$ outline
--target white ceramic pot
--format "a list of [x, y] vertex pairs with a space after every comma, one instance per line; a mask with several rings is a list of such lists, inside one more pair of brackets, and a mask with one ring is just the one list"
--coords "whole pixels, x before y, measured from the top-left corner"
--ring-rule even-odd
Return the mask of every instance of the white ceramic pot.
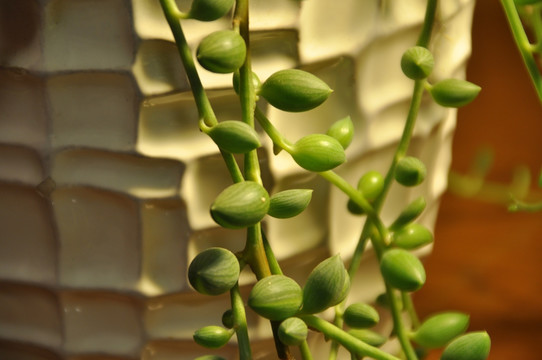
[[[202, 249], [216, 245], [241, 250], [244, 242], [244, 232], [218, 228], [208, 214], [209, 204], [231, 181], [213, 143], [198, 131], [196, 109], [170, 33], [157, 0], [0, 0], [1, 35], [0, 48], [0, 306], [0, 358], [12, 360], [92, 359], [143, 360], [191, 359], [207, 351], [191, 342], [192, 332], [200, 326], [219, 323], [222, 312], [228, 308], [228, 297], [203, 297], [191, 291], [186, 280], [187, 263]], [[323, 132], [334, 121], [350, 114], [356, 127], [354, 142], [347, 152], [348, 162], [337, 170], [353, 184], [366, 170], [386, 170], [404, 123], [413, 83], [401, 74], [399, 59], [405, 49], [415, 44], [423, 20], [425, 1], [417, 0], [305, 0], [253, 0], [251, 8], [253, 67], [262, 79], [281, 68], [300, 67], [318, 75], [335, 90], [325, 105], [308, 113], [292, 114], [268, 108], [269, 117], [292, 140], [313, 132]], [[346, 261], [356, 244], [363, 221], [345, 212], [346, 196], [318, 178], [297, 167], [286, 155], [273, 156], [268, 141], [261, 153], [264, 182], [271, 192], [294, 187], [315, 187], [313, 201], [305, 213], [291, 220], [265, 219], [266, 232], [286, 273], [303, 283], [310, 269], [325, 257], [339, 252]], [[393, 186], [382, 216], [385, 221], [393, 219], [408, 201], [423, 193], [430, 204], [421, 221], [432, 227], [441, 195], [445, 188], [456, 111], [440, 108], [427, 99], [423, 104], [410, 153], [421, 158], [428, 165], [428, 181], [412, 190]], [[464, 76], [464, 66], [470, 52], [470, 26], [473, 4], [471, 0], [441, 1], [431, 48], [436, 56], [435, 79]], [[220, 119], [239, 118], [238, 104], [230, 87], [230, 77], [201, 71], [201, 76]], [[369, 302], [383, 290], [373, 256], [367, 255], [351, 296]], [[269, 324], [248, 312], [256, 359], [274, 350], [269, 345]], [[193, 46], [207, 33], [230, 26], [228, 18], [211, 23], [184, 22], [185, 33]], [[235, 344], [220, 352], [230, 359], [236, 358]], [[254, 277], [242, 274], [243, 292], [248, 290]]]

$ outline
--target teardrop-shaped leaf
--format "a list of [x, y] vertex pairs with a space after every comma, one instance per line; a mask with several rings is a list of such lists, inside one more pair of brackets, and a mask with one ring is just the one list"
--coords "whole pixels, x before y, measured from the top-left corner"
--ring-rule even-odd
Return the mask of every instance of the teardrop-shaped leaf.
[[436, 314], [425, 320], [412, 336], [413, 340], [425, 348], [438, 348], [444, 346], [458, 336], [465, 332], [469, 324], [469, 316], [466, 314], [458, 312], [446, 312], [442, 313]]
[[426, 202], [424, 197], [420, 196], [414, 200], [401, 212], [397, 218], [388, 228], [392, 231], [396, 231], [409, 223], [417, 218], [424, 210], [426, 206]]
[[334, 138], [330, 136], [322, 134], [312, 134], [299, 139], [293, 146], [293, 148], [290, 153], [297, 164], [308, 171], [321, 172], [333, 169], [346, 161], [346, 156], [342, 145]]
[[326, 134], [338, 140], [341, 145], [345, 149], [349, 146], [352, 141], [354, 134], [354, 128], [353, 123], [349, 115], [344, 118], [335, 122], [328, 130]]
[[441, 357], [441, 360], [484, 360], [488, 358], [491, 345], [491, 341], [488, 333], [484, 331], [472, 332], [461, 336], [451, 342], [445, 349]]
[[189, 281], [193, 288], [202, 294], [211, 295], [218, 295], [229, 291], [237, 282], [239, 277], [240, 269], [239, 263], [235, 255], [230, 250], [214, 247], [205, 250], [198, 254], [192, 261], [188, 270], [188, 275]]
[[202, 40], [197, 48], [196, 57], [199, 63], [206, 69], [212, 72], [219, 73], [231, 73], [240, 68], [244, 63], [246, 55], [246, 46], [242, 37], [236, 32], [232, 30], [223, 30], [221, 31], [213, 32]]
[[270, 204], [268, 212], [269, 215], [276, 218], [290, 218], [296, 216], [306, 209], [311, 200], [313, 189], [291, 189], [289, 190], [285, 190], [272, 195], [270, 199]]
[[218, 19], [227, 14], [234, 4], [234, 0], [193, 0], [191, 7], [188, 13], [188, 18], [195, 19], [201, 21], [213, 21]]
[[384, 187], [384, 178], [380, 172], [373, 170], [369, 171], [363, 175], [358, 182], [357, 187], [358, 189], [368, 201], [372, 201], [376, 199], [381, 193]]
[[262, 84], [259, 94], [267, 100], [273, 106], [281, 110], [292, 112], [300, 112], [309, 110], [318, 106], [328, 98], [332, 91], [326, 83], [311, 73], [297, 69], [281, 70], [273, 74]]
[[253, 128], [244, 122], [231, 120], [221, 122], [209, 129], [208, 134], [215, 143], [223, 150], [232, 153], [247, 153], [261, 146], [258, 134]]
[[415, 157], [409, 156], [405, 156], [399, 160], [396, 166], [394, 174], [396, 181], [402, 185], [410, 187], [418, 185], [423, 182], [426, 176], [427, 171], [425, 166], [423, 162]]
[[254, 286], [249, 295], [248, 304], [256, 313], [265, 318], [272, 320], [282, 320], [295, 315], [301, 306], [303, 297], [301, 288], [294, 280], [283, 275], [272, 275], [259, 280]]
[[343, 263], [338, 254], [323, 261], [315, 267], [309, 276], [303, 290], [303, 305], [302, 312], [310, 314], [320, 312], [341, 302], [347, 296], [350, 286], [350, 281], [348, 273]]
[[434, 60], [433, 56], [429, 50], [425, 47], [415, 46], [416, 47], [409, 48], [403, 55], [401, 59], [401, 68], [404, 74], [411, 79], [415, 80], [424, 79], [428, 77], [431, 73], [434, 66]]
[[421, 288], [425, 282], [426, 278], [426, 274], [421, 261], [415, 256], [406, 250], [394, 248], [387, 251], [382, 256], [380, 264], [381, 272], [386, 282], [393, 287], [403, 291], [415, 291]]
[[244, 181], [229, 186], [218, 195], [211, 207], [211, 217], [220, 225], [227, 228], [241, 228], [251, 226], [261, 221], [266, 214], [269, 208], [269, 195], [263, 186], [253, 181]]
[[355, 303], [348, 306], [345, 310], [343, 316], [345, 322], [349, 327], [356, 328], [366, 328], [371, 327], [377, 324], [380, 320], [379, 315], [375, 308], [374, 308], [368, 304], [362, 303]]
[[408, 225], [397, 231], [393, 234], [392, 243], [396, 246], [400, 247], [404, 249], [416, 249], [426, 245], [433, 242], [433, 235], [429, 229], [422, 225], [417, 223], [412, 223]]
[[216, 349], [222, 347], [229, 341], [233, 334], [233, 330], [223, 328], [223, 327], [213, 325], [204, 327], [198, 330], [194, 333], [193, 338], [196, 343], [204, 347], [212, 349]]
[[282, 343], [288, 346], [296, 346], [301, 344], [307, 338], [308, 332], [308, 327], [300, 318], [292, 317], [282, 321], [278, 329], [278, 337]]
[[481, 89], [479, 86], [464, 80], [454, 79], [445, 79], [434, 84], [430, 89], [430, 93], [435, 101], [440, 105], [446, 107], [461, 107], [466, 105], [473, 101], [478, 95]]

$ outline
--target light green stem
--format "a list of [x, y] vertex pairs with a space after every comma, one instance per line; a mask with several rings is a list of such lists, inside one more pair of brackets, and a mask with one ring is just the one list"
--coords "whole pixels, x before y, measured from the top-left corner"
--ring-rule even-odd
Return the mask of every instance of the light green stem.
[[313, 358], [310, 349], [306, 340], [305, 340], [299, 345], [300, 353], [301, 351], [301, 356], [303, 360], [313, 360]]
[[[217, 120], [208, 98], [203, 87], [196, 69], [193, 57], [190, 49], [188, 45], [178, 17], [178, 9], [174, 0], [160, 0], [163, 11], [171, 30], [187, 76], [189, 80], [191, 88], [200, 117], [207, 126], [213, 126], [217, 124]], [[243, 180], [242, 174], [233, 155], [229, 153], [221, 151], [222, 156], [234, 182], [238, 182]]]
[[230, 291], [230, 295], [232, 308], [233, 312], [234, 328], [235, 329], [238, 342], [239, 354], [239, 360], [252, 360], [252, 355], [249, 338], [244, 304], [242, 297], [241, 297], [238, 283]]
[[349, 351], [360, 356], [367, 356], [377, 360], [399, 360], [398, 358], [366, 343], [352, 336], [343, 330], [324, 320], [313, 315], [300, 315], [299, 317], [311, 328], [323, 333], [326, 337], [334, 340], [341, 344]]
[[272, 124], [260, 108], [256, 106], [255, 115], [257, 120], [274, 144], [287, 151], [287, 152], [291, 152], [293, 149], [292, 144], [285, 138], [280, 133]]
[[404, 309], [406, 310], [410, 318], [412, 326], [413, 329], [417, 329], [420, 325], [420, 321], [413, 303], [412, 297], [410, 293], [406, 292], [401, 292], [402, 301]]
[[542, 102], [542, 76], [538, 68], [533, 52], [533, 47], [530, 43], [524, 29], [514, 1], [515, 0], [501, 0], [508, 21], [516, 44], [530, 76], [540, 101]]

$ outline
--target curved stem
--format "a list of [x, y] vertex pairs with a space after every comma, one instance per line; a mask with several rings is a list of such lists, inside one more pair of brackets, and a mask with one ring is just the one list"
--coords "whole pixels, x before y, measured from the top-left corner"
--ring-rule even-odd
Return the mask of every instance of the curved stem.
[[540, 101], [542, 102], [542, 77], [536, 63], [532, 49], [534, 48], [530, 43], [524, 29], [515, 4], [513, 0], [501, 0], [508, 21], [515, 41], [532, 81]]
[[417, 42], [417, 46], [427, 47], [429, 43], [433, 27], [435, 16], [437, 5], [437, 0], [428, 0], [427, 4], [426, 9], [423, 27]]
[[230, 295], [233, 313], [234, 329], [235, 329], [238, 343], [239, 353], [239, 360], [248, 360], [252, 359], [252, 355], [249, 338], [245, 311], [244, 307], [244, 303], [239, 290], [239, 286], [237, 283], [230, 291]]
[[398, 358], [366, 343], [352, 336], [343, 330], [324, 320], [313, 315], [300, 315], [299, 317], [311, 328], [323, 333], [326, 337], [336, 341], [342, 345], [351, 352], [359, 356], [367, 356], [377, 360], [399, 360]]
[[410, 342], [407, 330], [404, 324], [401, 312], [401, 308], [398, 301], [398, 297], [395, 296], [394, 291], [388, 284], [384, 284], [386, 285], [386, 292], [389, 302], [391, 310], [394, 326], [394, 330], [405, 354], [407, 360], [417, 360], [418, 358], [412, 345]]
[[287, 139], [283, 137], [280, 133], [272, 124], [260, 108], [256, 107], [255, 111], [255, 115], [257, 120], [274, 144], [287, 151], [287, 152], [291, 152], [293, 150], [292, 145]]
[[303, 360], [313, 360], [312, 353], [311, 355], [310, 349], [306, 340], [304, 340], [302, 344], [299, 345], [300, 353], [301, 351], [301, 356]]

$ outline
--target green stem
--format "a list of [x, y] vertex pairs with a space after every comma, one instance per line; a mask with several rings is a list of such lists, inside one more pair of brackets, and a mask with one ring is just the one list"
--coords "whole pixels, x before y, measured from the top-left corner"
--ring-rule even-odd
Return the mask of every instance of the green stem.
[[161, 5], [167, 21], [174, 37], [177, 48], [185, 69], [196, 103], [200, 115], [208, 126], [214, 126], [217, 122], [216, 117], [213, 111], [210, 103], [206, 95], [195, 66], [191, 51], [188, 45], [178, 17], [178, 10], [174, 0], [160, 0]]
[[252, 355], [248, 333], [248, 330], [243, 300], [240, 294], [239, 287], [237, 283], [230, 291], [230, 295], [233, 313], [234, 327], [238, 341], [239, 355], [239, 360], [248, 360], [252, 359]]
[[427, 47], [429, 43], [433, 27], [436, 12], [437, 4], [437, 0], [428, 0], [427, 4], [426, 9], [423, 27], [417, 42], [417, 46]]
[[[198, 110], [199, 116], [207, 126], [213, 126], [217, 124], [217, 120], [208, 98], [206, 94], [197, 72], [192, 54], [185, 37], [179, 19], [179, 11], [174, 0], [159, 0], [165, 16], [174, 37], [176, 45], [189, 81], [196, 104]], [[221, 151], [222, 155], [234, 182], [238, 182], [243, 180], [242, 174], [232, 154]]]
[[386, 283], [386, 292], [389, 302], [391, 310], [394, 325], [394, 329], [401, 346], [405, 354], [407, 360], [417, 360], [418, 358], [412, 345], [409, 339], [408, 332], [404, 324], [399, 303], [393, 289]]
[[410, 318], [412, 326], [413, 329], [417, 329], [420, 325], [420, 321], [413, 303], [412, 297], [410, 293], [405, 292], [401, 292], [403, 306], [404, 308], [407, 312]]
[[264, 231], [262, 229], [262, 236], [263, 244], [266, 255], [272, 275], [282, 275], [283, 273], [270, 245], [268, 241]]
[[540, 101], [542, 102], [542, 77], [536, 63], [533, 52], [533, 46], [531, 45], [525, 32], [520, 18], [515, 5], [514, 0], [501, 0], [508, 21], [516, 44], [530, 76]]
[[540, 52], [542, 49], [542, 4], [534, 4], [532, 13], [530, 17], [532, 24], [536, 40], [536, 43], [533, 49], [534, 52]]
[[255, 115], [257, 120], [267, 134], [273, 142], [275, 144], [290, 153], [293, 149], [292, 144], [285, 138], [280, 133], [272, 124], [260, 108], [256, 106]]
[[303, 360], [313, 360], [312, 353], [311, 355], [310, 349], [306, 340], [305, 340], [299, 345], [300, 353], [301, 351], [301, 356]]
[[366, 343], [352, 336], [343, 330], [324, 320], [313, 315], [300, 315], [299, 317], [311, 328], [323, 333], [326, 337], [334, 340], [338, 342], [342, 345], [349, 351], [360, 356], [367, 356], [377, 360], [399, 360], [398, 358]]

